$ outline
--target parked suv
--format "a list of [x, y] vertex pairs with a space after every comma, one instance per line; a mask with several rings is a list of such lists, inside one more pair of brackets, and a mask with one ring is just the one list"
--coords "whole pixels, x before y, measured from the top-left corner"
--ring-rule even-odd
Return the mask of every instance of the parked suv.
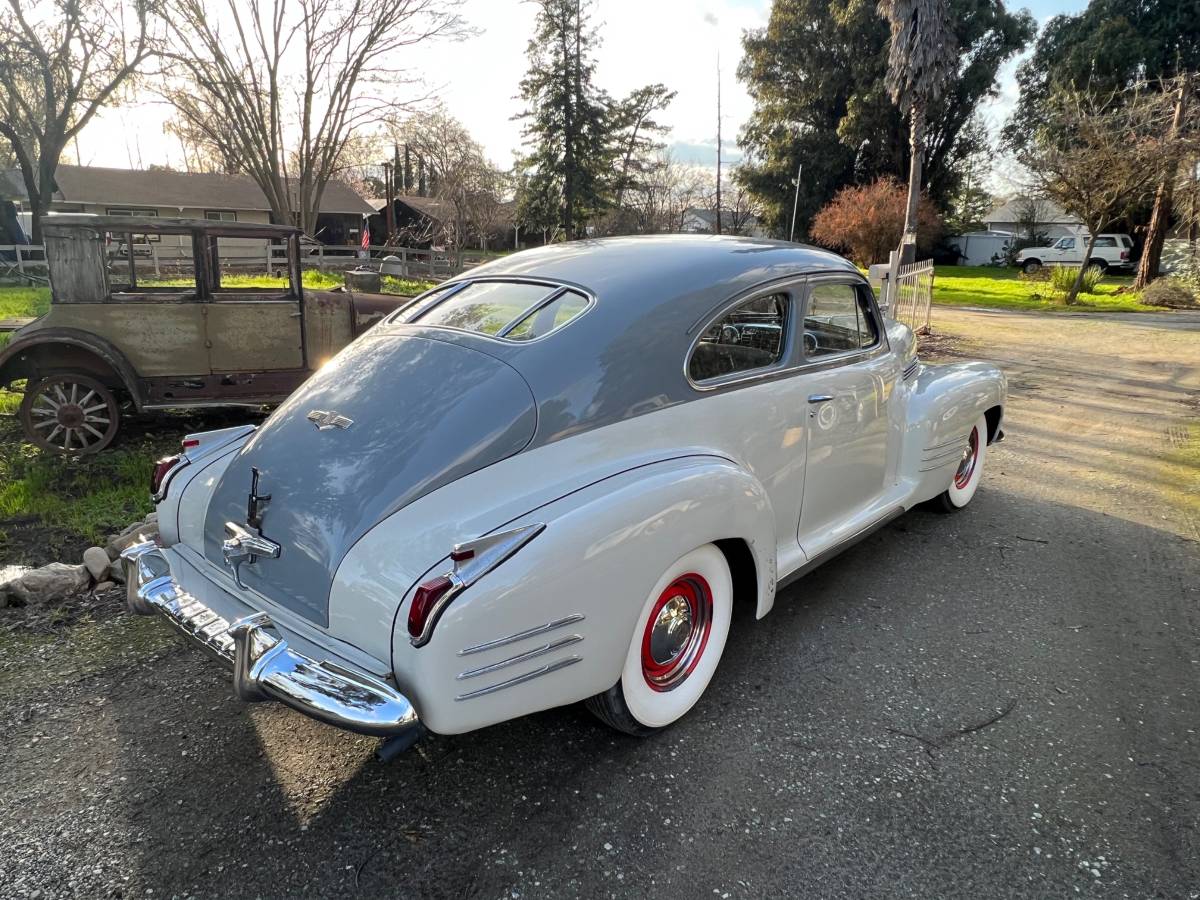
[[[1048, 247], [1031, 247], [1018, 251], [1015, 264], [1029, 274], [1035, 272], [1044, 266], [1060, 265], [1077, 266], [1081, 264], [1089, 243], [1090, 235], [1064, 236]], [[1126, 234], [1100, 234], [1088, 263], [1105, 271], [1111, 270], [1116, 271], [1128, 270], [1131, 266], [1132, 239]]]
[[[52, 294], [50, 312], [17, 331], [0, 354], [0, 389], [24, 380], [25, 391], [19, 414], [27, 439], [45, 450], [74, 454], [99, 452], [113, 442], [123, 412], [180, 407], [275, 404], [282, 401], [314, 371], [367, 328], [411, 298], [343, 290], [305, 290], [301, 284], [300, 229], [288, 226], [161, 218], [107, 217], [73, 214], [48, 217], [43, 230]], [[265, 288], [246, 275], [260, 275], [270, 268], [276, 275]]]

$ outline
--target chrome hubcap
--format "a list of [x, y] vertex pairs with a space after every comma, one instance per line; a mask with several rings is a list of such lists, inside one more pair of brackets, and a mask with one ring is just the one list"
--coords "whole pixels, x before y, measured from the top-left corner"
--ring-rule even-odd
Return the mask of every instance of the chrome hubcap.
[[978, 428], [973, 428], [968, 441], [968, 446], [964, 451], [963, 456], [954, 478], [955, 487], [961, 490], [968, 486], [974, 473], [978, 455], [979, 439]]
[[655, 691], [670, 691], [687, 679], [701, 658], [710, 633], [713, 615], [713, 600], [708, 583], [702, 576], [693, 573], [678, 578], [667, 587], [659, 597], [649, 616], [642, 639], [642, 668], [646, 683]]
[[651, 638], [650, 655], [654, 662], [660, 665], [666, 665], [678, 657], [683, 650], [692, 630], [692, 616], [690, 607], [686, 599], [681, 594], [675, 594], [660, 611], [651, 628]]

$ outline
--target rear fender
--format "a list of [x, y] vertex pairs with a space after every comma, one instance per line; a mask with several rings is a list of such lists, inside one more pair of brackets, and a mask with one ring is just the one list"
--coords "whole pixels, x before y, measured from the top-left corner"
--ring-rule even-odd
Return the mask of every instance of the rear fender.
[[943, 365], [922, 365], [907, 402], [905, 432], [900, 473], [914, 484], [912, 495], [914, 504], [931, 499], [945, 490], [952, 474], [961, 459], [972, 424], [989, 410], [999, 408], [1002, 415], [989, 423], [989, 442], [993, 439], [1002, 427], [1002, 416], [1007, 394], [1007, 379], [1000, 369], [988, 363], [972, 362]]
[[87, 332], [69, 328], [48, 327], [19, 332], [14, 340], [0, 352], [0, 387], [6, 387], [15, 380], [26, 379], [34, 380], [58, 373], [81, 373], [95, 376], [109, 387], [122, 388], [131, 396], [139, 412], [143, 401], [136, 372], [124, 355], [110, 342]]
[[[547, 525], [538, 537], [450, 603], [425, 647], [412, 648], [406, 626], [407, 602], [400, 606], [393, 631], [393, 666], [399, 686], [414, 696], [423, 719], [435, 732], [458, 733], [587, 698], [616, 684], [639, 616], [652, 587], [674, 561], [699, 546], [729, 538], [743, 538], [755, 559], [758, 610], [769, 608], [775, 592], [775, 553], [774, 518], [768, 497], [756, 479], [731, 462], [717, 457], [693, 457], [662, 462], [623, 473], [560, 499], [502, 526], [504, 530], [533, 522]], [[560, 629], [470, 654], [462, 651], [575, 615], [582, 617]], [[463, 675], [573, 636], [579, 637], [554, 651], [478, 675]], [[544, 676], [491, 691], [487, 690], [542, 666], [558, 666]], [[449, 561], [443, 559], [426, 574], [438, 575]]]

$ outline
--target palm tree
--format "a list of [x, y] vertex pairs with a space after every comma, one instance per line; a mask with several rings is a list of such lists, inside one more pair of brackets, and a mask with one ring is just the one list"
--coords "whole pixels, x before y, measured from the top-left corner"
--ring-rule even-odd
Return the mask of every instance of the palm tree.
[[[927, 109], [940, 98], [944, 86], [958, 68], [957, 43], [951, 28], [945, 0], [879, 0], [878, 10], [890, 23], [891, 37], [886, 84], [893, 100], [910, 122], [910, 167], [903, 253], [913, 256], [925, 145], [925, 129]], [[901, 262], [913, 262], [912, 257]]]

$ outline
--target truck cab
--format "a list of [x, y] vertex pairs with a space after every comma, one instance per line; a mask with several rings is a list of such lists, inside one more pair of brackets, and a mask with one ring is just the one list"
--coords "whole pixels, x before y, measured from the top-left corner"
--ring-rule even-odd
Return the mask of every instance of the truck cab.
[[0, 356], [0, 388], [24, 381], [20, 418], [28, 440], [45, 450], [74, 454], [98, 452], [111, 444], [124, 414], [164, 408], [237, 405], [258, 406], [280, 403], [313, 372], [370, 325], [408, 300], [396, 295], [304, 290], [301, 277], [300, 230], [290, 226], [198, 220], [69, 214], [47, 217], [43, 229], [51, 288], [50, 312], [16, 332]]

